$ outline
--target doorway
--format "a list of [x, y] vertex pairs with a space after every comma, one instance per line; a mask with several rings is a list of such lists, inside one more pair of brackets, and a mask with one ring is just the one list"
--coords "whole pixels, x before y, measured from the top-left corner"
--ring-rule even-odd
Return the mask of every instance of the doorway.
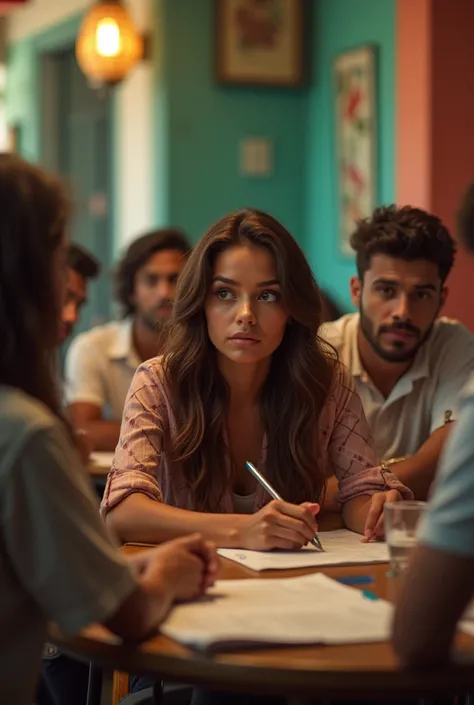
[[110, 320], [113, 309], [111, 272], [113, 247], [112, 220], [112, 100], [110, 96], [102, 96], [90, 88], [75, 59], [74, 47], [43, 55], [41, 71], [42, 81], [42, 164], [62, 176], [70, 187], [74, 206], [74, 214], [69, 240], [85, 247], [98, 259], [102, 267], [101, 276], [89, 285], [89, 303], [83, 308], [75, 334]]

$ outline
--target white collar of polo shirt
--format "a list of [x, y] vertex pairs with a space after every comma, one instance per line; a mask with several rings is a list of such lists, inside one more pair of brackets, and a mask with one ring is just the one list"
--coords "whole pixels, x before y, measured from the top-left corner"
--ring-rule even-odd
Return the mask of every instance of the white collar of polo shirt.
[[138, 355], [133, 346], [132, 332], [133, 328], [133, 317], [128, 317], [117, 323], [117, 335], [110, 347], [108, 355], [110, 360], [125, 361], [131, 368], [136, 369], [141, 363]]

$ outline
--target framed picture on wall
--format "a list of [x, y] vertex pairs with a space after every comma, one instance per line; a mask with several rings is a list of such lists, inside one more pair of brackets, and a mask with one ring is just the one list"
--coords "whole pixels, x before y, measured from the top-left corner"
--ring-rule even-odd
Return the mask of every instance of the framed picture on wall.
[[377, 176], [376, 51], [375, 46], [367, 45], [336, 56], [334, 71], [335, 75], [335, 104], [338, 204], [340, 249], [346, 255], [352, 254], [349, 241], [357, 220], [370, 216], [376, 206], [377, 198]]
[[303, 81], [303, 8], [304, 0], [215, 0], [216, 16], [216, 75], [219, 82], [229, 84], [291, 87], [299, 86]]

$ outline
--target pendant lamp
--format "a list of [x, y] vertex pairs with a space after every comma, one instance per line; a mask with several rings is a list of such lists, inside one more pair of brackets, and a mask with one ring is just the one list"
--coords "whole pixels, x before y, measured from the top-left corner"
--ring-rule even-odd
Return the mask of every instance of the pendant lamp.
[[143, 57], [144, 49], [144, 41], [134, 24], [123, 0], [96, 0], [86, 15], [80, 28], [76, 43], [76, 56], [79, 66], [94, 87], [112, 86], [124, 80], [129, 73]]

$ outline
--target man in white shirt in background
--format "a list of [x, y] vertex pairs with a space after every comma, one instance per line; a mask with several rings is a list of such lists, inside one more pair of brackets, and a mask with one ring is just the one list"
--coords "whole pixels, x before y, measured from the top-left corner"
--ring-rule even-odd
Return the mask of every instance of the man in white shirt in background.
[[67, 250], [67, 275], [68, 279], [67, 284], [65, 301], [62, 312], [62, 321], [60, 339], [61, 344], [72, 334], [74, 327], [78, 322], [81, 310], [87, 302], [88, 296], [88, 287], [89, 281], [95, 279], [100, 275], [101, 267], [99, 263], [93, 255], [80, 246], [74, 243], [69, 243]]
[[378, 208], [371, 217], [359, 223], [351, 238], [351, 246], [355, 250], [358, 276], [352, 277], [350, 284], [352, 299], [359, 311], [322, 326], [320, 335], [335, 347], [342, 361], [352, 374], [366, 414], [380, 459], [394, 465], [390, 468], [418, 499], [426, 499], [436, 471], [438, 460], [456, 414], [458, 395], [474, 369], [474, 337], [461, 323], [438, 317], [448, 294], [446, 281], [454, 262], [456, 248], [454, 240], [439, 218], [420, 209], [405, 206], [401, 208], [393, 206]]
[[140, 363], [158, 354], [158, 331], [170, 315], [176, 282], [190, 246], [184, 234], [178, 228], [163, 228], [140, 237], [131, 244], [119, 264], [116, 277], [118, 301], [123, 310], [123, 320], [94, 328], [78, 336], [72, 343], [66, 358], [65, 381], [65, 393], [68, 412], [74, 427], [85, 431], [93, 451], [114, 451], [118, 440], [123, 408], [130, 384], [136, 370]]

